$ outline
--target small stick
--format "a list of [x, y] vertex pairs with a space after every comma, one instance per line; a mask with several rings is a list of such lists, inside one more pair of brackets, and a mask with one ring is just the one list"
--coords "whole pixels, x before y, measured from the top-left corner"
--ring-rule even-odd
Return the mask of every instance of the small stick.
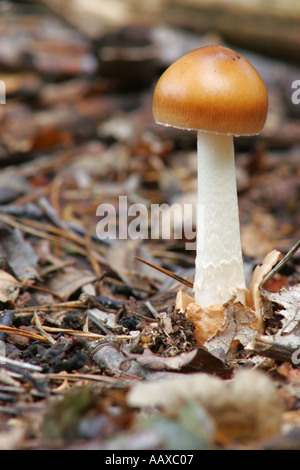
[[284, 257], [283, 259], [279, 261], [266, 277], [264, 279], [260, 285], [261, 286], [262, 286], [269, 280], [278, 272], [282, 269], [282, 268], [289, 260], [298, 249], [300, 246], [300, 239]]
[[40, 366], [29, 363], [24, 362], [17, 360], [11, 359], [5, 356], [1, 356], [1, 360], [0, 363], [10, 365], [15, 366], [19, 368], [28, 370], [34, 372], [42, 372], [42, 368]]
[[[103, 335], [95, 333], [89, 332], [85, 332], [80, 330], [64, 329], [66, 328], [51, 327], [43, 326], [43, 328], [45, 332], [54, 333], [65, 333], [69, 335], [80, 336], [91, 338], [99, 339], [106, 338], [107, 335]], [[114, 335], [115, 338], [120, 339], [133, 339], [132, 335], [128, 335], [124, 334], [122, 335]]]
[[153, 317], [157, 319], [158, 313], [154, 307], [152, 305], [150, 301], [146, 301], [145, 304], [145, 305], [151, 313], [152, 313]]
[[119, 383], [120, 379], [118, 378], [100, 375], [92, 374], [90, 374], [77, 373], [72, 374], [64, 372], [62, 373], [50, 373], [46, 375], [49, 380], [68, 380], [73, 381], [80, 380], [87, 380], [103, 382], [112, 383]]
[[181, 283], [191, 288], [193, 288], [193, 283], [171, 272], [165, 269], [155, 265], [151, 263], [136, 256], [133, 257], [139, 261], [140, 261], [149, 266], [169, 276]]
[[38, 312], [34, 312], [34, 319], [37, 329], [40, 331], [41, 335], [45, 337], [51, 344], [55, 344], [56, 342], [52, 336], [46, 332], [42, 325], [39, 317], [37, 313]]
[[83, 308], [87, 308], [87, 305], [82, 302], [83, 301], [77, 300], [75, 301], [71, 301], [54, 304], [44, 305], [25, 307], [17, 309], [12, 310], [15, 315], [16, 318], [19, 317], [33, 314], [36, 310], [50, 312], [56, 311], [61, 309], [66, 310], [64, 309]]
[[292, 362], [293, 357], [293, 353], [299, 348], [300, 344], [300, 339], [293, 335], [290, 339], [288, 336], [284, 337], [272, 337], [264, 335], [257, 335], [253, 338], [252, 342], [247, 345], [246, 350], [251, 353], [255, 352], [256, 354], [276, 360], [288, 362]]
[[32, 332], [19, 329], [18, 328], [1, 325], [0, 326], [0, 331], [7, 333], [17, 334], [18, 335], [27, 337], [31, 339], [47, 342], [49, 342], [50, 341], [43, 336]]

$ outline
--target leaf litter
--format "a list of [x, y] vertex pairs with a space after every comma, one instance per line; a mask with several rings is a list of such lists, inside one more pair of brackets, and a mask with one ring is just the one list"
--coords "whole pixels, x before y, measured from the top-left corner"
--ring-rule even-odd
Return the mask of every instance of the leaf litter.
[[[264, 280], [299, 238], [298, 179], [299, 140], [294, 130], [300, 123], [288, 113], [289, 105], [279, 86], [275, 100], [271, 90], [271, 115], [278, 115], [281, 132], [269, 122], [261, 135], [247, 143], [237, 140], [237, 173], [243, 246], [248, 289], [246, 306], [233, 299], [200, 314], [191, 297], [195, 251], [185, 251], [185, 239], [99, 240], [96, 234], [96, 209], [100, 203], [110, 203], [117, 209], [119, 195], [126, 195], [132, 203], [156, 204], [194, 201], [196, 194], [196, 165], [193, 136], [154, 125], [151, 110], [152, 86], [168, 59], [206, 39], [176, 28], [175, 41], [152, 48], [158, 33], [154, 25], [144, 28], [121, 26], [118, 34], [101, 27], [96, 41], [63, 21], [57, 13], [23, 2], [9, 7], [5, 20], [0, 20], [0, 62], [7, 87], [6, 105], [0, 106], [0, 224], [0, 449], [175, 449], [270, 448], [285, 445], [300, 447], [300, 422], [298, 410], [300, 403], [299, 358], [299, 251], [295, 253], [264, 285]], [[116, 60], [111, 69], [105, 61], [105, 53], [125, 38], [128, 49], [133, 48], [140, 59], [133, 64]], [[116, 76], [118, 70], [128, 79], [122, 83]], [[290, 67], [286, 63], [274, 61], [273, 67]], [[182, 222], [175, 213], [174, 223], [177, 229]], [[146, 62], [144, 52], [157, 54]], [[167, 38], [172, 31], [165, 26]]]

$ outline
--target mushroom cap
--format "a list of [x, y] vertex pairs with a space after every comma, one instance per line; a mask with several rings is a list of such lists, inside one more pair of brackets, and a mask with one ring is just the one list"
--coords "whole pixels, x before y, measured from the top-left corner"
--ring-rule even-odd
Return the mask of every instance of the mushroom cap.
[[266, 88], [259, 74], [246, 58], [237, 52], [222, 46], [204, 46], [188, 53], [177, 60], [162, 74], [155, 88], [153, 100], [153, 116], [157, 123], [178, 128], [224, 134], [239, 135], [251, 135], [258, 134], [264, 125], [266, 120], [268, 109], [268, 97]]

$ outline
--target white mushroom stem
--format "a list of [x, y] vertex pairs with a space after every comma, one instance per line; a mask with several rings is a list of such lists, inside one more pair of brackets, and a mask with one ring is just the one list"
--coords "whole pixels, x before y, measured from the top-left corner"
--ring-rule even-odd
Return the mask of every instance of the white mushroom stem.
[[241, 245], [236, 181], [233, 136], [202, 132], [198, 132], [197, 148], [198, 152], [198, 195], [197, 218], [197, 249], [194, 286], [195, 303], [204, 308], [210, 305], [226, 302], [235, 293], [239, 301], [244, 302], [245, 283]]

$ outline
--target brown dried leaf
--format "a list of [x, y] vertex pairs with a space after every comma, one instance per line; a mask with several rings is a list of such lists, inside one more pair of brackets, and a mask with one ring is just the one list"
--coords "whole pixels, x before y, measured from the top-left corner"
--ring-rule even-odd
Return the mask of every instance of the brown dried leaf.
[[108, 249], [107, 258], [108, 262], [111, 267], [119, 276], [127, 286], [145, 288], [145, 277], [147, 277], [162, 281], [164, 279], [164, 275], [158, 271], [135, 259], [135, 255], [147, 261], [157, 264], [151, 255], [146, 246], [141, 243], [141, 240], [125, 240], [115, 244]]
[[194, 299], [184, 291], [183, 290], [179, 290], [179, 291], [177, 294], [175, 305], [175, 310], [184, 311], [186, 310], [189, 304], [194, 302]]
[[195, 330], [194, 332], [197, 343], [203, 345], [210, 339], [215, 336], [218, 332], [222, 331], [224, 327], [225, 313], [225, 309], [223, 305], [219, 304], [210, 306], [204, 309], [198, 305], [193, 302], [188, 304], [186, 311], [187, 318], [192, 321], [195, 326]]
[[260, 290], [260, 286], [264, 279], [271, 270], [279, 260], [281, 256], [280, 252], [276, 250], [273, 250], [265, 257], [261, 265], [259, 265], [255, 268], [250, 284], [248, 292], [246, 292], [246, 305], [254, 311], [256, 316], [259, 323], [259, 330], [262, 334], [263, 326], [263, 314], [261, 294]]
[[83, 286], [91, 282], [95, 281], [96, 277], [91, 271], [82, 269], [78, 269], [74, 266], [67, 266], [62, 270], [56, 273], [54, 277], [44, 284], [48, 289], [57, 294], [61, 299], [66, 300], [77, 290]]
[[1, 245], [11, 268], [20, 281], [26, 282], [27, 281], [38, 277], [37, 269], [38, 257], [31, 244], [24, 239], [23, 234], [18, 228], [10, 229], [5, 226], [1, 229]]
[[7, 302], [15, 302], [19, 294], [20, 289], [20, 285], [19, 283], [13, 276], [6, 272], [2, 270], [0, 270], [0, 302], [6, 303]]
[[258, 324], [253, 311], [239, 302], [235, 302], [234, 298], [225, 304], [224, 303], [225, 313], [224, 323], [222, 329], [217, 332], [216, 335], [209, 339], [204, 345], [210, 350], [221, 348], [226, 352], [228, 351], [233, 343], [237, 341], [245, 346], [246, 346], [257, 331]]
[[194, 333], [197, 343], [205, 347], [210, 351], [221, 348], [227, 353], [234, 341], [238, 341], [244, 345], [248, 344], [252, 336], [256, 333], [258, 326], [257, 318], [254, 313], [249, 307], [245, 306], [240, 302], [236, 302], [234, 297], [225, 304], [213, 305], [204, 309], [194, 303], [193, 299], [184, 292], [180, 292], [177, 296], [176, 303], [176, 308], [183, 309], [186, 311], [187, 318], [195, 325], [195, 329]]

